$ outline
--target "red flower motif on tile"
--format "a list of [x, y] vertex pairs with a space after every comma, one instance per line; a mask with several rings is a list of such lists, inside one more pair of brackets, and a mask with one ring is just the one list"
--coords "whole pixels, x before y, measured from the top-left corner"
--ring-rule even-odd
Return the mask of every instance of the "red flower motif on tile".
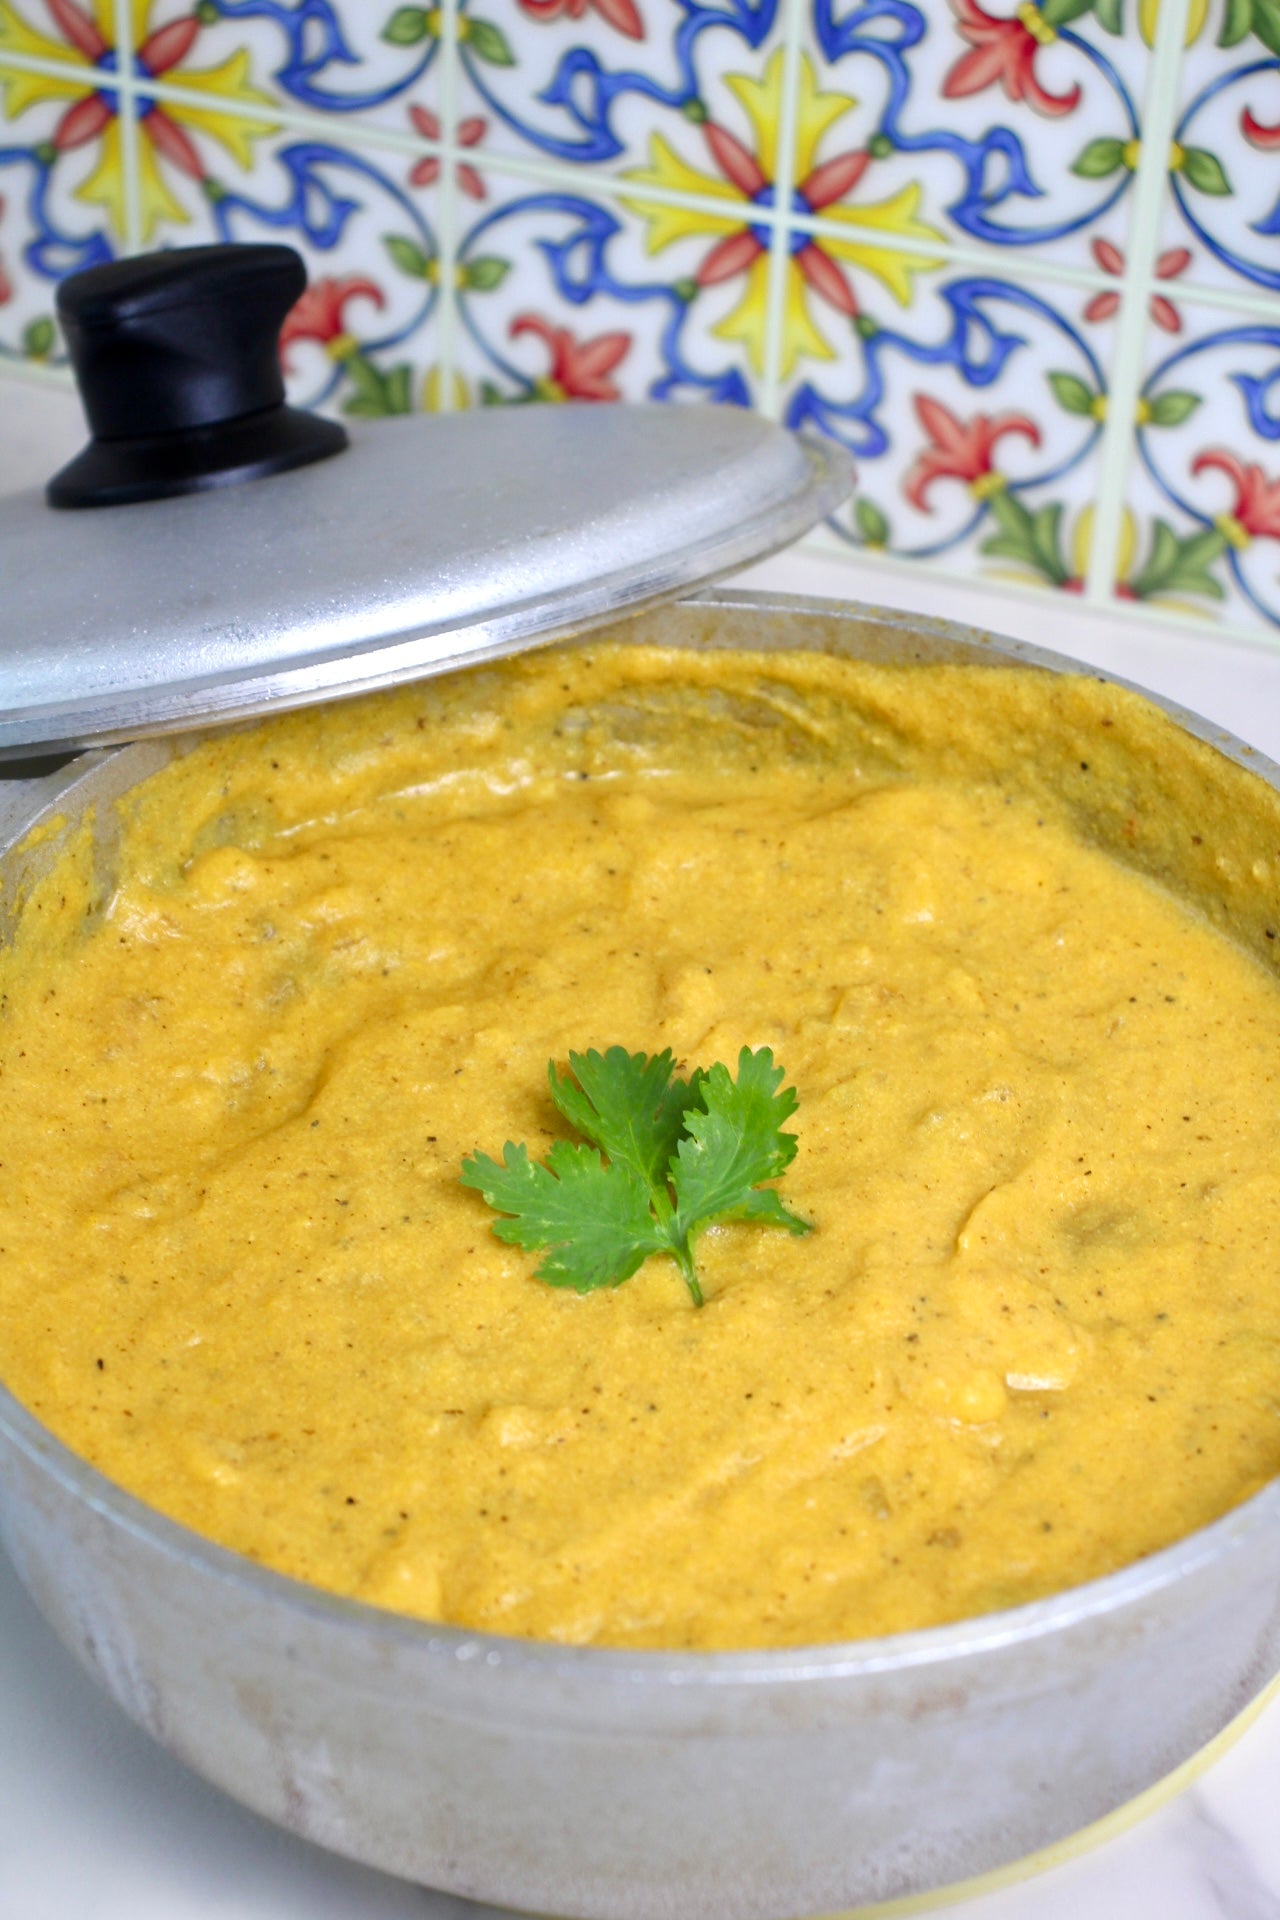
[[385, 295], [373, 281], [352, 275], [346, 278], [322, 278], [308, 286], [285, 320], [279, 340], [282, 364], [288, 369], [287, 348], [298, 340], [310, 340], [322, 343], [333, 358], [342, 359], [355, 351], [355, 343], [344, 323], [346, 306], [355, 298], [370, 299], [377, 308], [385, 306]]
[[[485, 199], [486, 189], [478, 171], [467, 162], [458, 162], [455, 171], [456, 180], [461, 190], [477, 201]], [[425, 138], [435, 141], [441, 140], [441, 127], [437, 116], [421, 106], [411, 105], [408, 111], [413, 126]], [[481, 116], [471, 116], [460, 121], [457, 128], [457, 144], [464, 148], [475, 148], [483, 139], [487, 123]], [[427, 156], [415, 164], [409, 175], [409, 183], [416, 187], [427, 187], [439, 178], [441, 162], [438, 156]]]
[[973, 0], [949, 0], [961, 37], [969, 43], [970, 51], [960, 57], [946, 74], [941, 91], [946, 98], [959, 98], [998, 84], [1013, 103], [1025, 102], [1043, 115], [1059, 116], [1071, 113], [1079, 103], [1082, 90], [1077, 83], [1064, 95], [1051, 95], [1036, 78], [1034, 63], [1039, 52], [1057, 38], [1057, 30], [1045, 21], [1039, 8], [1026, 0], [1009, 16], [993, 16], [983, 11]]
[[[1182, 246], [1161, 252], [1156, 262], [1155, 275], [1159, 280], [1174, 279], [1184, 272], [1192, 258], [1191, 252]], [[1174, 333], [1181, 331], [1181, 317], [1171, 301], [1161, 294], [1153, 294], [1149, 309], [1154, 322], [1167, 332]], [[1122, 251], [1105, 239], [1095, 239], [1092, 244], [1093, 257], [1104, 271], [1118, 275], [1123, 275], [1125, 263]], [[1120, 292], [1107, 291], [1096, 295], [1085, 305], [1083, 317], [1089, 321], [1101, 321], [1113, 316], [1120, 306]]]
[[[738, 278], [746, 282], [739, 305], [710, 328], [718, 338], [742, 342], [756, 371], [764, 372], [770, 307], [768, 210], [772, 209], [777, 188], [778, 128], [784, 124], [785, 51], [777, 48], [760, 76], [730, 74], [726, 78], [753, 129], [755, 149], [713, 119], [704, 120], [699, 128], [716, 172], [692, 166], [659, 132], [650, 136], [650, 165], [629, 170], [625, 177], [637, 187], [659, 187], [665, 199], [661, 206], [637, 196], [625, 203], [647, 223], [647, 250], [657, 253], [679, 239], [710, 242], [685, 286], [690, 293]], [[898, 249], [897, 239], [934, 243], [943, 237], [917, 215], [923, 184], [909, 181], [884, 200], [847, 205], [844, 199], [861, 180], [872, 158], [867, 150], [847, 149], [822, 162], [817, 157], [823, 139], [855, 105], [848, 92], [822, 92], [809, 54], [800, 54], [793, 105], [794, 212], [824, 214], [828, 230], [811, 238], [796, 237], [785, 258], [780, 377], [785, 378], [799, 357], [833, 361], [838, 354], [812, 316], [809, 294], [816, 293], [848, 321], [859, 309], [848, 266], [874, 275], [904, 308], [912, 304], [913, 276], [943, 264], [937, 258]]]
[[[756, 201], [771, 184], [753, 155], [731, 132], [708, 120], [701, 131], [721, 175], [749, 201]], [[811, 212], [819, 212], [843, 198], [858, 183], [871, 161], [866, 151], [851, 151], [839, 155], [813, 170], [796, 189]], [[811, 240], [793, 255], [794, 263], [810, 286], [833, 306], [852, 319], [859, 312], [856, 297], [842, 269], [818, 241]], [[756, 231], [750, 228], [731, 234], [711, 248], [693, 277], [704, 288], [747, 271], [766, 250]]]
[[539, 398], [557, 400], [615, 401], [621, 398], [618, 388], [606, 377], [619, 365], [631, 346], [631, 335], [621, 332], [606, 333], [587, 340], [579, 339], [568, 330], [555, 328], [536, 315], [524, 314], [514, 317], [508, 330], [512, 338], [531, 333], [544, 341], [550, 350], [549, 372], [535, 381], [535, 392]]
[[1254, 536], [1280, 540], [1280, 479], [1268, 480], [1259, 464], [1245, 464], [1234, 454], [1222, 449], [1213, 449], [1200, 455], [1193, 461], [1191, 471], [1196, 475], [1207, 469], [1219, 469], [1235, 483], [1236, 495], [1233, 512], [1216, 517], [1215, 524], [1233, 546], [1243, 549]]
[[634, 0], [518, 0], [522, 11], [535, 21], [549, 22], [563, 16], [576, 20], [583, 19], [589, 7], [593, 7], [602, 19], [621, 34], [636, 40], [645, 39], [645, 27]]
[[1264, 151], [1280, 149], [1280, 125], [1268, 127], [1259, 122], [1247, 108], [1241, 115], [1240, 126], [1243, 137], [1251, 146]]
[[[221, 191], [202, 158], [203, 142], [215, 141], [246, 171], [252, 170], [254, 143], [276, 131], [276, 123], [260, 114], [275, 104], [249, 82], [249, 53], [242, 48], [215, 65], [193, 67], [189, 58], [217, 11], [203, 0], [188, 13], [152, 29], [148, 24], [157, 0], [131, 0], [127, 8], [106, 0], [43, 0], [58, 37], [51, 38], [30, 23], [9, 0], [0, 0], [0, 93], [11, 117], [35, 105], [56, 104], [59, 111], [51, 136], [35, 148], [44, 165], [76, 149], [98, 148], [96, 165], [72, 190], [76, 198], [103, 207], [118, 238], [130, 231], [130, 202], [145, 243], [160, 223], [190, 223], [191, 210], [171, 189], [169, 166], [198, 183], [211, 199]], [[135, 142], [126, 168], [117, 77], [126, 65], [132, 68], [141, 139]], [[134, 49], [112, 43], [126, 16]], [[166, 99], [155, 100], [152, 80], [166, 81]], [[16, 58], [19, 67], [6, 69], [3, 59]]]
[[1008, 414], [992, 417], [977, 413], [965, 424], [934, 398], [917, 394], [914, 400], [915, 412], [931, 444], [919, 454], [902, 482], [905, 495], [920, 510], [931, 511], [924, 496], [938, 478], [949, 477], [965, 481], [976, 498], [986, 498], [1007, 486], [1006, 478], [994, 469], [993, 456], [998, 441], [1010, 433], [1021, 434], [1036, 448], [1042, 438], [1034, 422], [1022, 414]]
[[[137, 62], [148, 76], [159, 79], [185, 61], [204, 24], [195, 13], [173, 21], [149, 34], [137, 49]], [[116, 115], [115, 99], [104, 91], [76, 100], [63, 114], [53, 132], [50, 143], [59, 154], [90, 143], [102, 135]], [[203, 182], [208, 173], [194, 143], [178, 121], [157, 103], [139, 118], [155, 150], [193, 179]], [[92, 18], [69, 0], [46, 0], [47, 9], [65, 40], [95, 65], [105, 65], [104, 57], [114, 51]]]

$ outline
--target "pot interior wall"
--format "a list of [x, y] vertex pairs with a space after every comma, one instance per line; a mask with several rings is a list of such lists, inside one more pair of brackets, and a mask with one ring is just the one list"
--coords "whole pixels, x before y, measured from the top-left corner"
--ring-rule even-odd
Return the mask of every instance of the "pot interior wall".
[[[1271, 922], [1269, 877], [1280, 874], [1280, 777], [1270, 763], [1213, 727], [1147, 696], [1142, 701], [1067, 660], [968, 629], [877, 609], [728, 592], [669, 605], [585, 636], [576, 645], [616, 641], [707, 649], [820, 650], [892, 669], [970, 665], [996, 670], [1019, 666], [1055, 676], [1054, 698], [1047, 708], [1035, 701], [1012, 717], [1004, 703], [994, 703], [990, 726], [951, 744], [921, 728], [909, 711], [896, 712], [891, 683], [854, 718], [869, 758], [907, 773], [923, 755], [955, 777], [997, 783], [1064, 809], [1081, 836], [1173, 891], [1275, 969], [1278, 927]], [[42, 779], [0, 786], [0, 938], [12, 938], [23, 904], [36, 884], [70, 849], [91, 875], [91, 911], [110, 895], [117, 824], [114, 802], [204, 735], [192, 733], [84, 756]], [[1103, 704], [1096, 690], [1109, 684], [1115, 689]]]

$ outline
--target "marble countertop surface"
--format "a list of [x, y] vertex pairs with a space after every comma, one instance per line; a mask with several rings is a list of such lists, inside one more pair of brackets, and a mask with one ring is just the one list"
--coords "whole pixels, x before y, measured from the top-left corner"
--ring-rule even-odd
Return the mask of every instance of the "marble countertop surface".
[[[53, 1639], [0, 1555], [0, 1917], [17, 1920], [493, 1920], [494, 1912], [359, 1868], [275, 1829], [190, 1774], [126, 1721]], [[1197, 1779], [1166, 1803], [1077, 1856], [1000, 1888], [932, 1905], [931, 1912], [980, 1920], [1280, 1920], [1280, 1701], [1277, 1697]], [[1280, 650], [1237, 648], [1089, 614], [1062, 596], [1031, 597], [922, 578], [902, 569], [865, 567], [794, 549], [741, 577], [745, 585], [856, 598], [964, 620], [1059, 650], [1169, 695], [1280, 758]], [[41, 482], [83, 438], [77, 407], [61, 392], [0, 381], [0, 494]]]

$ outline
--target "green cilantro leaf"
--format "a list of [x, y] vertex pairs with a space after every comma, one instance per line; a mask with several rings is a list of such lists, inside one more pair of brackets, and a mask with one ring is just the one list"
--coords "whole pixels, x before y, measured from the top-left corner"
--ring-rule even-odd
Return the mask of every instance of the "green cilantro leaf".
[[606, 1164], [593, 1148], [557, 1141], [544, 1164], [530, 1160], [526, 1147], [507, 1142], [502, 1164], [480, 1153], [465, 1160], [461, 1183], [478, 1190], [497, 1212], [514, 1217], [495, 1220], [493, 1231], [502, 1240], [529, 1250], [550, 1249], [536, 1273], [550, 1284], [586, 1291], [626, 1280], [664, 1242], [652, 1214], [648, 1189], [629, 1167]]
[[768, 1049], [741, 1049], [736, 1080], [724, 1064], [677, 1077], [671, 1051], [648, 1057], [617, 1046], [569, 1056], [569, 1075], [548, 1064], [549, 1087], [557, 1108], [591, 1146], [556, 1141], [544, 1162], [532, 1162], [525, 1146], [506, 1142], [502, 1163], [478, 1152], [463, 1160], [461, 1183], [478, 1191], [501, 1216], [492, 1229], [501, 1240], [528, 1250], [548, 1249], [537, 1277], [582, 1292], [623, 1282], [653, 1253], [666, 1252], [679, 1266], [695, 1305], [704, 1303], [692, 1252], [697, 1234], [716, 1221], [755, 1222], [802, 1235], [811, 1228], [761, 1182], [779, 1177], [795, 1157], [797, 1138], [781, 1130], [798, 1106], [795, 1090], [780, 1086], [785, 1076]]
[[559, 1074], [553, 1061], [547, 1069], [552, 1098], [561, 1112], [579, 1132], [607, 1153], [610, 1163], [630, 1166], [652, 1190], [662, 1188], [685, 1125], [686, 1112], [700, 1104], [701, 1073], [697, 1069], [688, 1081], [673, 1077], [674, 1057], [669, 1049], [657, 1056], [631, 1055], [618, 1045], [602, 1053], [592, 1049], [584, 1055], [569, 1053], [569, 1065], [573, 1079]]
[[676, 1228], [687, 1235], [712, 1218], [760, 1218], [760, 1203], [768, 1198], [778, 1210], [771, 1216], [794, 1232], [808, 1231], [806, 1224], [783, 1208], [775, 1193], [754, 1192], [762, 1181], [780, 1176], [795, 1157], [797, 1138], [780, 1130], [799, 1104], [794, 1088], [779, 1089], [785, 1076], [767, 1048], [754, 1053], [745, 1048], [740, 1052], [736, 1084], [725, 1065], [717, 1064], [705, 1074], [702, 1084], [703, 1111], [690, 1110], [670, 1174], [677, 1198]]

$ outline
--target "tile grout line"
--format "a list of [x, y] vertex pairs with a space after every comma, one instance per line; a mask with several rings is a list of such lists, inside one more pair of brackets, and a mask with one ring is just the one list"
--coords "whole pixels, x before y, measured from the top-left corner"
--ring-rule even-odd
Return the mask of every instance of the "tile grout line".
[[1175, 287], [1153, 276], [1146, 290], [1147, 294], [1163, 292], [1166, 297], [1191, 307], [1200, 306], [1216, 311], [1246, 315], [1275, 323], [1278, 310], [1276, 294], [1242, 291], [1238, 294], [1227, 288], [1184, 282]]
[[[1121, 282], [1102, 271], [1037, 257], [1032, 249], [1021, 250], [986, 248], [943, 237], [938, 241], [926, 242], [895, 233], [885, 245], [894, 251], [915, 258], [934, 259], [941, 254], [946, 256], [945, 264], [986, 269], [1003, 268], [1003, 276], [1022, 286], [1033, 277], [1090, 292], [1117, 290]], [[857, 230], [819, 214], [793, 216], [793, 229], [842, 240], [857, 238]], [[1021, 274], [1015, 270], [1025, 260], [1027, 270]]]
[[[1000, 272], [1017, 284], [1034, 277], [1087, 292], [1135, 290], [1140, 276], [1135, 268], [1122, 280], [1101, 271], [1040, 257], [1034, 253], [982, 247], [947, 238], [927, 243], [895, 234], [893, 250], [912, 257], [943, 257], [944, 265]], [[614, 174], [586, 175], [579, 169], [515, 153], [485, 154], [482, 164], [497, 177], [577, 189], [590, 199], [685, 206], [704, 212], [724, 214], [724, 203], [709, 197], [646, 185], [642, 190]], [[435, 140], [352, 118], [348, 144], [364, 144], [418, 156], [435, 155], [444, 160], [475, 160], [476, 156], [442, 138]], [[1239, 290], [1181, 282], [1174, 294], [1187, 304], [1275, 319], [1275, 297], [1243, 287]], [[237, 117], [260, 119], [263, 109], [160, 81], [148, 83], [147, 94], [181, 104], [206, 106]], [[848, 227], [821, 217], [761, 208], [758, 224], [848, 239]], [[270, 111], [281, 128], [334, 136], [334, 116], [294, 110], [273, 101]], [[69, 66], [28, 56], [0, 55], [0, 73], [6, 66], [65, 76]], [[1147, 288], [1161, 286], [1150, 274]]]
[[1151, 603], [1114, 599], [1107, 602], [1100, 610], [1108, 619], [1113, 616], [1136, 628], [1154, 632], [1175, 632], [1200, 639], [1217, 640], [1246, 646], [1256, 651], [1280, 652], [1280, 634], [1270, 622], [1249, 627], [1224, 622], [1218, 623]]
[[[1123, 291], [1137, 294], [1141, 282], [1148, 292], [1162, 286], [1151, 272], [1144, 278], [1134, 266], [1121, 281], [1103, 272], [1037, 256], [1033, 250], [988, 249], [946, 237], [926, 243], [899, 234], [893, 238], [893, 250], [912, 257], [944, 257], [944, 265], [1001, 271], [1018, 285], [1033, 273], [1037, 278], [1089, 292]], [[485, 155], [485, 168], [500, 177], [576, 187], [590, 198], [688, 206], [701, 211], [723, 213], [723, 203], [702, 196], [648, 186], [642, 190], [614, 175], [587, 175], [572, 167], [514, 153]], [[345, 115], [342, 124], [350, 129], [350, 143], [454, 161], [476, 158], [443, 138], [435, 140]], [[1173, 293], [1186, 304], [1275, 320], [1275, 298], [1265, 292], [1184, 282]], [[147, 83], [147, 95], [185, 105], [204, 106], [235, 117], [261, 119], [261, 105], [238, 102], [160, 80]], [[822, 217], [761, 208], [758, 224], [847, 238], [848, 228]], [[294, 109], [274, 100], [269, 111], [283, 129], [335, 135], [335, 115]], [[82, 70], [74, 63], [6, 52], [0, 55], [0, 70], [29, 71], [64, 79]], [[136, 93], [136, 83], [125, 80], [119, 89]]]
[[[1151, 601], [1109, 599], [1101, 606], [1094, 605], [1089, 611], [1153, 631], [1174, 631], [1191, 636], [1222, 640], [1275, 651], [1280, 650], [1280, 632], [1270, 622], [1251, 627], [1211, 619]], [[1023, 606], [1051, 598], [1055, 590], [1028, 578], [1027, 582], [970, 571], [934, 560], [923, 563], [926, 578], [977, 591], [993, 593], [1000, 598]], [[817, 528], [796, 545], [820, 558], [857, 569], [861, 562], [861, 554]], [[906, 579], [920, 579], [921, 563], [906, 555], [877, 551], [875, 566]]]
[[121, 146], [120, 159], [124, 198], [124, 251], [128, 254], [139, 253], [144, 247], [141, 184], [140, 139], [132, 32], [133, 28], [131, 0], [115, 0], [114, 10], [118, 108], [117, 121]]
[[758, 405], [764, 416], [776, 420], [781, 408], [782, 365], [785, 352], [785, 327], [790, 257], [790, 213], [794, 183], [799, 64], [806, 0], [786, 0], [782, 57], [781, 109], [775, 136], [773, 219], [771, 224], [767, 269], [763, 376]]
[[443, 0], [441, 19], [439, 117], [442, 145], [439, 180], [437, 235], [438, 246], [436, 331], [437, 349], [437, 391], [434, 402], [436, 410], [446, 413], [454, 411], [458, 360], [457, 267], [460, 235], [457, 173], [459, 82], [458, 0]]
[[[146, 80], [145, 89], [147, 96], [184, 105], [203, 107], [231, 117], [260, 121], [268, 114], [278, 125], [314, 133], [324, 129], [332, 136], [338, 126], [351, 129], [350, 144], [366, 143], [418, 153], [440, 150], [444, 143], [365, 119], [357, 115], [293, 107], [284, 99], [245, 101], [166, 80], [163, 76]], [[82, 78], [90, 87], [94, 70], [80, 62], [52, 60], [42, 56], [13, 53], [0, 49], [0, 76], [6, 71], [31, 73], [62, 80]], [[112, 86], [137, 89], [137, 80], [128, 75]]]
[[70, 367], [64, 362], [55, 364], [23, 358], [0, 359], [0, 381], [12, 381], [24, 384], [44, 387], [63, 392], [75, 392], [75, 383]]
[[[524, 155], [485, 152], [485, 169], [503, 176], [577, 187], [588, 196], [689, 206], [704, 211], [724, 214], [724, 202], [712, 197], [646, 185], [643, 189], [615, 174], [590, 175], [575, 167]], [[426, 152], [457, 159], [476, 158], [443, 136], [436, 140], [352, 118], [350, 145], [368, 144], [420, 155]], [[262, 106], [226, 99], [159, 79], [148, 83], [147, 95], [181, 104], [201, 105], [235, 117], [261, 119]], [[900, 234], [891, 241], [896, 251], [930, 257], [942, 252], [958, 261], [985, 265], [1010, 264], [1005, 250], [976, 248], [946, 239], [925, 243]], [[760, 208], [757, 223], [849, 237], [847, 227], [815, 215], [796, 215], [787, 208]], [[1094, 291], [1116, 288], [1115, 276], [1036, 259], [1036, 273]], [[334, 116], [295, 110], [274, 100], [269, 111], [282, 128], [334, 134]], [[0, 56], [0, 72], [8, 64], [65, 77], [66, 67], [34, 57]], [[796, 90], [793, 86], [789, 111], [793, 119]], [[800, 12], [804, 0], [787, 0]], [[456, 2], [449, 12], [456, 28]]]
[[[538, 161], [519, 154], [476, 154], [442, 138], [436, 140], [357, 120], [345, 121], [347, 132], [344, 144], [355, 147], [367, 145], [418, 156], [429, 154], [482, 165], [486, 170], [508, 178], [523, 178], [560, 187], [577, 187], [586, 197], [685, 206], [724, 215], [726, 203], [721, 199], [648, 185], [641, 188], [617, 175], [587, 176], [570, 166]], [[261, 119], [263, 109], [158, 80], [147, 84], [147, 94], [161, 101], [206, 107], [238, 118]], [[297, 112], [273, 102], [269, 112], [280, 127], [288, 131], [335, 136], [334, 116]], [[783, 216], [763, 206], [756, 216], [756, 223], [772, 227], [782, 223]], [[1105, 276], [1098, 275], [1098, 285], [1112, 284]], [[39, 71], [46, 71], [53, 63], [41, 63]], [[6, 61], [0, 56], [0, 74]]]
[[[1104, 431], [1087, 598], [1091, 605], [1113, 605], [1113, 568], [1105, 565], [1107, 548], [1117, 549], [1125, 484], [1133, 452], [1131, 426], [1116, 403], [1130, 390], [1136, 407], [1147, 335], [1146, 299], [1157, 283], [1154, 272], [1159, 245], [1158, 220], [1144, 237], [1140, 232], [1143, 211], [1163, 212], [1166, 168], [1151, 157], [1168, 143], [1152, 139], [1151, 128], [1172, 133], [1187, 0], [1171, 8], [1167, 0], [1146, 92], [1154, 107], [1146, 122], [1135, 187], [1130, 266], [1121, 283], [1124, 304], [1113, 363], [1110, 417]], [[456, 161], [462, 157], [457, 141], [458, 0], [443, 0], [441, 43], [441, 138], [436, 142], [352, 119], [353, 142], [441, 157], [438, 325], [440, 404], [446, 410], [454, 405], [457, 365], [456, 255], [459, 236]], [[760, 213], [771, 234], [762, 410], [776, 414], [780, 398], [789, 236], [796, 231], [845, 231], [819, 215], [794, 215], [788, 198], [795, 168], [794, 127], [805, 0], [786, 0], [783, 84], [775, 206]], [[118, 89], [126, 253], [143, 246], [138, 85], [131, 58], [132, 21], [129, 0], [114, 0], [117, 47], [122, 51]], [[588, 177], [571, 168], [514, 155], [494, 157], [487, 165], [497, 174], [573, 185], [604, 201], [620, 199], [629, 191], [622, 179]], [[1177, 291], [1184, 302], [1235, 315], [1274, 318], [1275, 302], [1262, 293], [1190, 285]], [[1022, 277], [1023, 259], [946, 240], [931, 247], [899, 238], [900, 252], [942, 254], [949, 265], [998, 266], [1016, 281]], [[1033, 261], [1037, 276], [1084, 289], [1117, 290], [1115, 277], [1046, 260]], [[63, 78], [80, 72], [79, 63], [11, 53], [0, 57], [0, 69], [30, 69]], [[333, 133], [333, 116], [272, 107], [281, 124]], [[194, 105], [207, 100], [199, 90], [157, 82], [147, 91]], [[648, 188], [645, 198], [679, 205], [700, 205], [701, 196]], [[218, 97], [206, 103], [255, 117], [261, 110]]]
[[[684, 206], [724, 215], [725, 202], [711, 197], [648, 186], [641, 189], [617, 176], [585, 178], [572, 168], [531, 161], [519, 155], [484, 156], [479, 157], [478, 164], [501, 177], [529, 180], [559, 187], [575, 186], [589, 198]], [[349, 130], [342, 144], [353, 147], [373, 146], [415, 157], [433, 156], [477, 165], [477, 155], [461, 146], [354, 120], [344, 123]], [[157, 81], [147, 83], [146, 94], [160, 101], [207, 108], [232, 117], [261, 120], [262, 108]], [[270, 111], [277, 125], [287, 131], [335, 136], [334, 116], [295, 112], [272, 103]], [[771, 209], [760, 208], [757, 224], [773, 226], [781, 222]], [[25, 62], [23, 70], [51, 72], [53, 62]], [[0, 77], [7, 61], [0, 56]], [[1109, 284], [1099, 275], [1099, 285]], [[65, 78], [65, 67], [58, 74]]]
[[[615, 174], [590, 175], [572, 167], [515, 153], [486, 153], [482, 164], [497, 175], [578, 187], [589, 196], [691, 206], [703, 211], [724, 213], [724, 202], [704, 196], [650, 186], [640, 189]], [[350, 129], [349, 145], [365, 144], [413, 154], [475, 160], [475, 156], [443, 138], [435, 140], [353, 117], [341, 124]], [[892, 242], [895, 251], [922, 256], [946, 255], [950, 263], [1011, 267], [1008, 250], [984, 249], [945, 238], [925, 243], [897, 234]], [[260, 104], [241, 102], [158, 79], [147, 83], [147, 96], [184, 105], [202, 106], [233, 117], [260, 120], [264, 110]], [[1115, 290], [1116, 278], [1098, 271], [1028, 256], [1037, 275], [1092, 291]], [[268, 111], [281, 128], [334, 136], [336, 116], [295, 109], [273, 100]], [[759, 224], [849, 237], [847, 228], [818, 216], [761, 208], [758, 217]], [[73, 64], [14, 54], [0, 54], [0, 74], [7, 68], [35, 72], [65, 79]], [[1256, 302], [1260, 310], [1275, 311], [1266, 295], [1236, 295], [1209, 290], [1205, 297], [1234, 304]]]
[[1162, 0], [1143, 109], [1144, 119], [1129, 227], [1128, 266], [1123, 283], [1116, 349], [1112, 360], [1085, 593], [1088, 603], [1098, 606], [1113, 604], [1128, 476], [1133, 452], [1133, 434], [1147, 341], [1147, 305], [1159, 251], [1171, 143], [1178, 106], [1178, 86], [1190, 0]]

